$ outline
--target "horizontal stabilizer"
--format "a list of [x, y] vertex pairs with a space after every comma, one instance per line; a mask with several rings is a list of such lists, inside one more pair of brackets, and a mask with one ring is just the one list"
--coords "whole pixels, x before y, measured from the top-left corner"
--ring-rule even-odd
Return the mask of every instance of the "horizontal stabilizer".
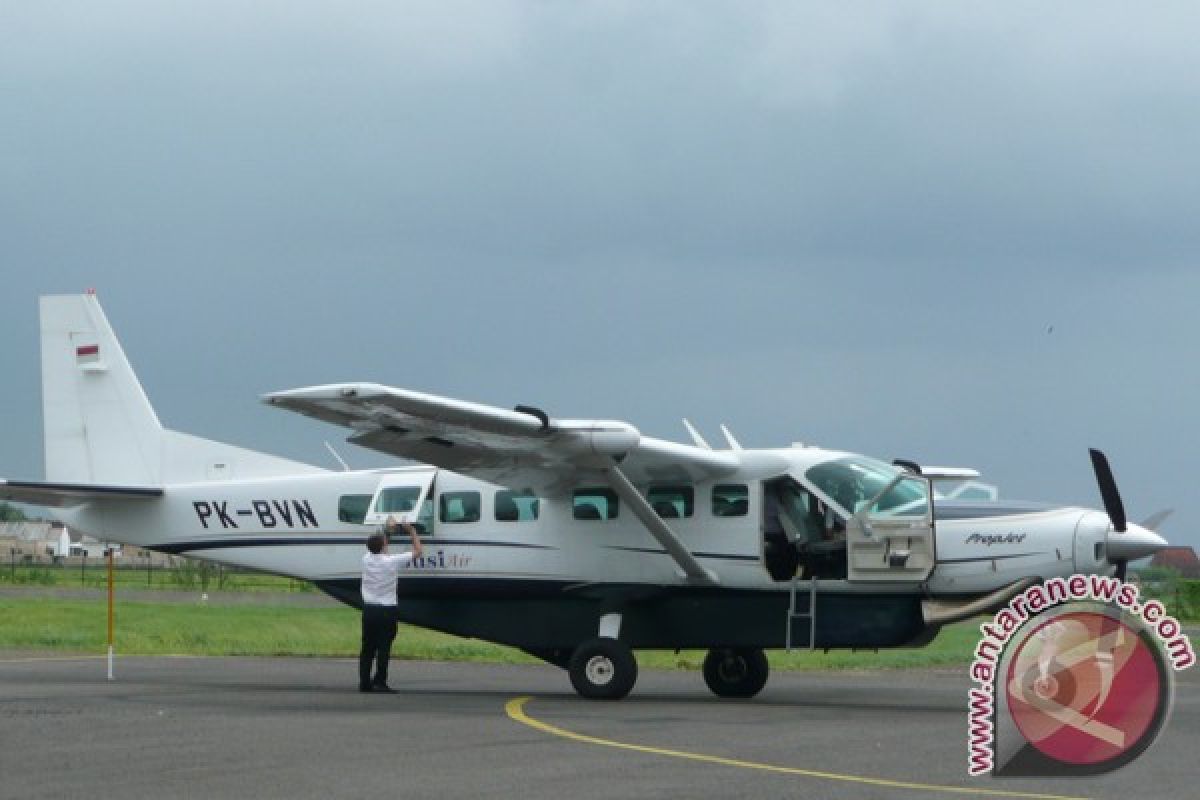
[[160, 487], [113, 486], [94, 484], [79, 484], [9, 481], [0, 481], [0, 499], [43, 506], [60, 507], [69, 507], [95, 500], [145, 500], [161, 497], [164, 490]]

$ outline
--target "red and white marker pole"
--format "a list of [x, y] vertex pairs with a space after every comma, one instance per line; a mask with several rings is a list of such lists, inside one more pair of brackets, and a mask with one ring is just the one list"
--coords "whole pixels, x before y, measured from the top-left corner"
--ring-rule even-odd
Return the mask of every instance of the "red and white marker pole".
[[114, 572], [113, 551], [111, 546], [106, 549], [107, 571], [107, 594], [108, 604], [107, 627], [107, 680], [114, 680]]

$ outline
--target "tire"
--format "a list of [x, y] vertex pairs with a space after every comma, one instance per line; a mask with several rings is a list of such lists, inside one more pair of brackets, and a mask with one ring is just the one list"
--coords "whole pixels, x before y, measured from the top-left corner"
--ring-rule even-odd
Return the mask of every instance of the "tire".
[[637, 678], [637, 663], [631, 650], [625, 645], [617, 640], [609, 638], [596, 638], [583, 643], [574, 650], [568, 664], [568, 670], [572, 685], [580, 696], [590, 699], [616, 700], [625, 697], [632, 690]]
[[755, 648], [722, 648], [710, 650], [704, 660], [703, 669], [704, 680], [711, 691], [719, 697], [734, 698], [749, 698], [757, 695], [766, 684], [769, 673], [768, 662], [763, 650]]

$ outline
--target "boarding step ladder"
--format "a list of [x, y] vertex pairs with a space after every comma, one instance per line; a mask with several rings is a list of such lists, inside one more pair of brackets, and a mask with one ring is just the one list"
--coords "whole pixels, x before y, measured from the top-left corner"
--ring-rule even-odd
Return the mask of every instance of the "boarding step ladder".
[[798, 612], [796, 606], [797, 593], [803, 580], [797, 576], [793, 577], [791, 581], [788, 615], [786, 631], [786, 651], [791, 652], [793, 648], [793, 632], [794, 622], [798, 619], [807, 619], [809, 623], [809, 639], [808, 646], [809, 650], [815, 650], [816, 606], [818, 581], [814, 574], [807, 580], [809, 597], [807, 611]]

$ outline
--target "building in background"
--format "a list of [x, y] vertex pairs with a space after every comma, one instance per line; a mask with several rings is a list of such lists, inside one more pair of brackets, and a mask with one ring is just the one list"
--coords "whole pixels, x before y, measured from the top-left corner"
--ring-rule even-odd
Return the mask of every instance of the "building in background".
[[1157, 552], [1150, 561], [1149, 566], [1153, 568], [1166, 568], [1176, 571], [1182, 578], [1191, 580], [1200, 579], [1200, 559], [1192, 547], [1188, 546], [1168, 546]]
[[144, 565], [150, 559], [156, 567], [171, 564], [171, 557], [132, 547], [124, 547], [119, 544], [110, 544], [72, 530], [58, 521], [25, 520], [0, 523], [0, 560], [25, 563], [60, 564], [87, 559], [103, 559], [106, 548], [112, 547], [116, 559], [134, 559], [135, 563]]

